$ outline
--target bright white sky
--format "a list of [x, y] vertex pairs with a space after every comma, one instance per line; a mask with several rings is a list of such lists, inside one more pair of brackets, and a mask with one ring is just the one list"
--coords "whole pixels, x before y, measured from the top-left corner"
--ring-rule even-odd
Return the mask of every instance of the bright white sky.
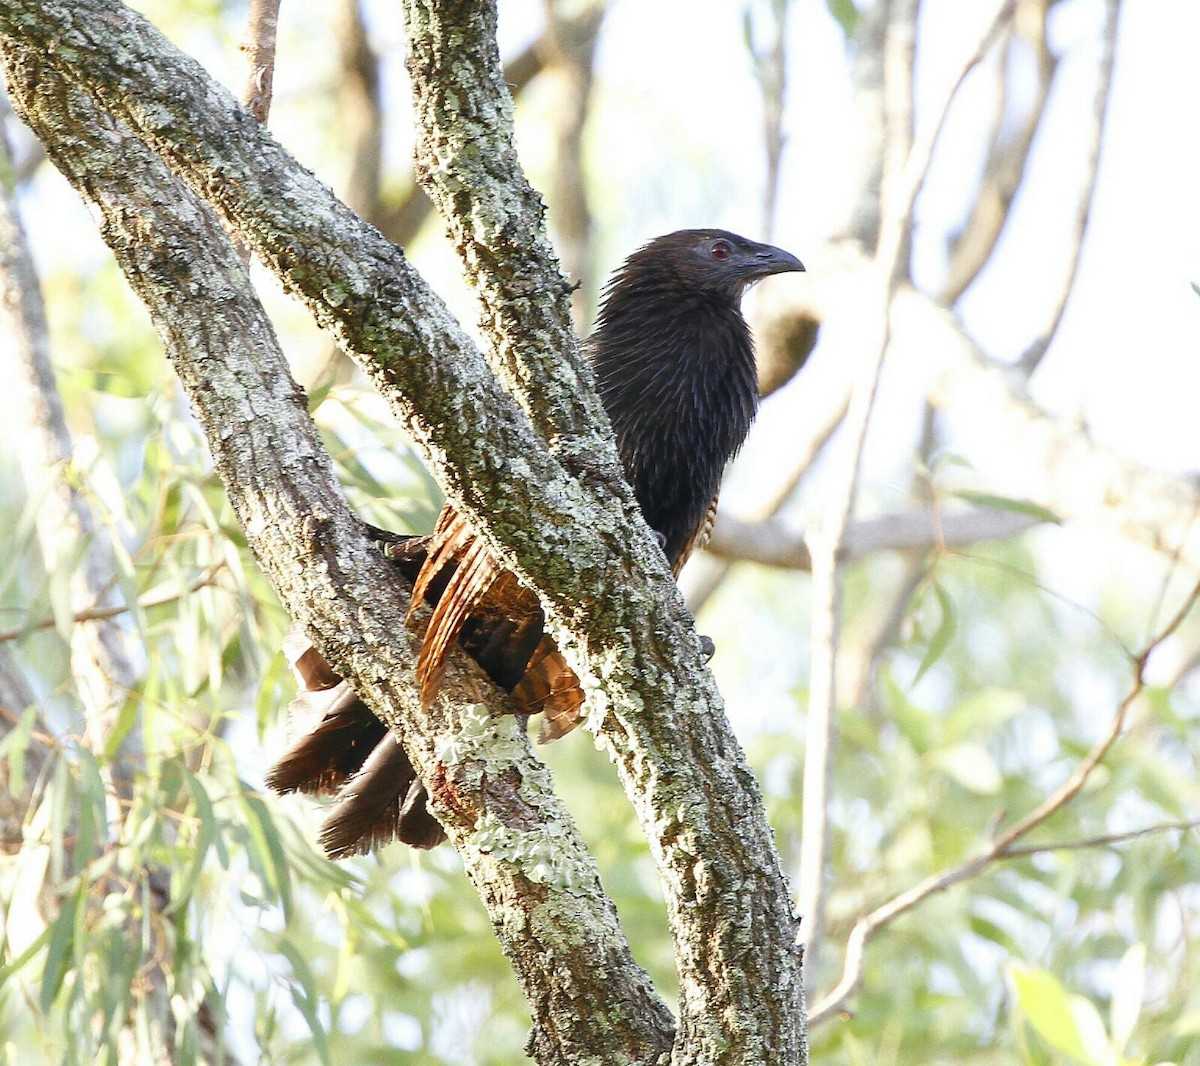
[[[1181, 470], [1200, 468], [1200, 438], [1192, 411], [1200, 391], [1200, 301], [1188, 283], [1200, 280], [1200, 124], [1200, 68], [1193, 53], [1200, 36], [1200, 5], [1191, 0], [1126, 0], [1109, 126], [1095, 208], [1078, 285], [1059, 336], [1034, 385], [1039, 400], [1062, 413], [1085, 417], [1099, 438], [1138, 459]], [[598, 61], [599, 104], [590, 132], [594, 166], [605, 176], [595, 184], [602, 257], [613, 265], [638, 241], [679, 226], [714, 224], [761, 237], [760, 103], [742, 42], [742, 4], [723, 0], [613, 0]], [[972, 330], [1000, 357], [1015, 355], [1043, 319], [1059, 276], [1061, 235], [1070, 227], [1083, 115], [1088, 110], [1102, 14], [1102, 0], [1064, 0], [1053, 17], [1053, 46], [1066, 56], [1051, 120], [1037, 148], [1028, 194], [1019, 200], [988, 284], [969, 294], [962, 308]], [[821, 0], [796, 0], [792, 17], [788, 134], [775, 240], [804, 258], [842, 219], [850, 196], [855, 126], [841, 35]], [[940, 276], [942, 235], [961, 218], [978, 151], [973, 103], [983, 80], [967, 89], [919, 206], [918, 279], [935, 285]], [[990, 1], [926, 0], [921, 53], [921, 115], [927, 119], [996, 6]], [[24, 212], [49, 271], [63, 261], [106, 254], [97, 245], [52, 232], [81, 221], [66, 189], [46, 182]], [[333, 182], [329, 161], [312, 158], [311, 128], [287, 115], [288, 96], [311, 92], [311, 72], [304, 62], [290, 63], [287, 48], [281, 51], [274, 127], [289, 145]], [[407, 93], [398, 59], [402, 32], [396, 4], [366, 0], [375, 38], [389, 60], [388, 92]], [[501, 0], [501, 44], [509, 54], [536, 31], [543, 0]], [[521, 115], [521, 146], [535, 178], [549, 166], [537, 137], [547, 104], [534, 94]], [[213, 52], [211, 40], [181, 41], [227, 81], [236, 77], [237, 57]], [[388, 130], [388, 153], [400, 170], [412, 150], [408, 129]], [[448, 289], [454, 265], [430, 248], [429, 270]], [[284, 46], [289, 20], [311, 20], [315, 14], [284, 5]], [[154, 17], [156, 2], [140, 5]]]

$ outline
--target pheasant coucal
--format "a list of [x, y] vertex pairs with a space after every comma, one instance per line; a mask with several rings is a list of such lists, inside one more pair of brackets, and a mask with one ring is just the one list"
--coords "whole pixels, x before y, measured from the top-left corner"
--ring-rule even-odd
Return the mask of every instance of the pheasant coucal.
[[[691, 553], [708, 539], [723, 469], [743, 443], [756, 412], [758, 392], [752, 336], [739, 308], [742, 295], [754, 281], [778, 273], [805, 270], [801, 262], [786, 251], [719, 230], [683, 230], [655, 239], [631, 255], [606, 287], [595, 330], [583, 347], [612, 425], [625, 475], [676, 576]], [[543, 630], [544, 616], [536, 596], [500, 563], [463, 517], [447, 504], [432, 535], [407, 537], [378, 531], [382, 547], [413, 586], [412, 603], [432, 606], [416, 671], [424, 704], [435, 696], [450, 648], [458, 643], [528, 714], [543, 714], [539, 741], [555, 740], [580, 723], [583, 695], [577, 678]], [[303, 687], [292, 709], [316, 725], [297, 739], [268, 774], [268, 785], [280, 792], [298, 791], [335, 796], [321, 831], [321, 845], [332, 858], [363, 852], [397, 838], [415, 847], [431, 848], [446, 836], [428, 810], [425, 789], [397, 739], [330, 667], [296, 628], [285, 641], [285, 650]]]

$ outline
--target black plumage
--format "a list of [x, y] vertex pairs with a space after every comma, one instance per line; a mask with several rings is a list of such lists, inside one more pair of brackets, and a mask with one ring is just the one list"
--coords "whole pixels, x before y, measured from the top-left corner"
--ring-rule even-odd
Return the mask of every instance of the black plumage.
[[685, 230], [661, 237], [634, 253], [609, 283], [593, 335], [584, 346], [603, 403], [613, 425], [624, 470], [649, 525], [664, 538], [666, 555], [675, 569], [681, 565], [714, 500], [726, 465], [741, 447], [756, 413], [758, 392], [752, 337], [738, 306], [747, 286], [771, 274], [804, 269], [798, 259], [779, 249], [717, 230]]
[[[707, 537], [724, 468], [743, 443], [755, 414], [758, 394], [752, 338], [739, 306], [747, 286], [768, 275], [805, 269], [790, 253], [719, 230], [684, 230], [658, 238], [631, 255], [606, 288], [595, 331], [583, 347], [613, 427], [622, 464], [641, 509], [676, 573]], [[417, 676], [426, 703], [435, 695], [449, 650], [458, 642], [527, 714], [543, 713], [540, 740], [555, 740], [581, 721], [583, 693], [578, 680], [542, 627], [544, 619], [537, 597], [499, 563], [461, 515], [447, 505], [430, 537], [401, 537], [380, 532], [381, 543], [403, 577], [414, 582], [413, 600], [434, 607], [423, 640]], [[267, 777], [275, 790], [333, 794], [335, 799], [321, 832], [321, 844], [333, 858], [368, 850], [395, 837], [417, 847], [430, 847], [444, 839], [444, 831], [428, 811], [425, 791], [402, 747], [302, 636], [294, 631], [286, 651], [302, 685], [295, 706], [310, 722]]]

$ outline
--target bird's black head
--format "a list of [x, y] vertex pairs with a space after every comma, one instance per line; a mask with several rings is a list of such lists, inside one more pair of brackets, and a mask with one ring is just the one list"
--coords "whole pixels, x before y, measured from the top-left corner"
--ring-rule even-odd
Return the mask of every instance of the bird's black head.
[[779, 248], [753, 241], [727, 231], [715, 229], [692, 229], [677, 231], [655, 239], [631, 255], [613, 284], [618, 284], [622, 278], [647, 282], [682, 283], [688, 290], [727, 298], [735, 302], [753, 282], [774, 274], [806, 270], [798, 258]]

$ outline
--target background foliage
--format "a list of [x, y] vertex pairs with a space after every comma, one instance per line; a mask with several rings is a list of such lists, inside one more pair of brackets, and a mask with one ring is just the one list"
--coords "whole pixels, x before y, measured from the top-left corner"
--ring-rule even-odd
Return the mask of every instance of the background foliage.
[[[313, 850], [314, 805], [263, 793], [262, 771], [284, 742], [291, 685], [277, 650], [287, 622], [254, 567], [150, 327], [69, 191], [10, 120], [16, 185], [48, 308], [52, 356], [74, 443], [68, 467], [22, 475], [23, 436], [5, 433], [0, 453], [0, 608], [4, 778], [18, 806], [0, 863], [0, 1054], [9, 1062], [118, 1062], [127, 1013], [153, 1025], [144, 992], [153, 970], [166, 972], [179, 1061], [506, 1063], [521, 1061], [528, 1011], [450, 849], [420, 856], [398, 849], [335, 867]], [[1200, 631], [1193, 617], [1165, 632], [1196, 578], [1194, 557], [1153, 547], [1082, 508], [1033, 489], [1038, 460], [988, 430], [1000, 412], [931, 404], [915, 372], [921, 346], [898, 341], [885, 367], [855, 515], [962, 512], [966, 503], [1030, 519], [1021, 535], [951, 544], [936, 532], [915, 548], [873, 551], [846, 566], [823, 911], [813, 917], [809, 1005], [837, 984], [845, 942], [858, 918], [938, 871], [969, 861], [995, 832], [1033, 810], [1072, 773], [1135, 688], [1127, 729], [1077, 796], [1038, 826], [1026, 852], [996, 861], [882, 928], [868, 944], [860, 987], [812, 1032], [813, 1061], [835, 1063], [1200, 1063], [1196, 718]], [[863, 112], [879, 89], [868, 69], [886, 34], [917, 26], [910, 137], [934, 122], [947, 77], [978, 38], [937, 4], [768, 3], [539, 5], [502, 3], [502, 47], [512, 59], [524, 160], [548, 199], [568, 267], [584, 279], [583, 324], [601, 277], [638, 241], [681, 225], [713, 223], [775, 240], [808, 259], [815, 292], [837, 288], [843, 242], [873, 243], [862, 205], [880, 200]], [[1160, 247], [1123, 246], [1128, 208], [1104, 169], [1136, 141], [1121, 93], [1149, 62], [1132, 10], [1122, 14], [1112, 105], [1090, 232], [1071, 226], [1075, 186], [1041, 179], [1065, 168], [1085, 190], [1095, 168], [1082, 137], [1055, 134], [1092, 121], [1092, 72], [1105, 34], [1099, 2], [1028, 2], [962, 88], [914, 215], [911, 277], [1009, 377], [1017, 401], [1034, 398], [1067, 429], [1181, 479], [1200, 461], [1189, 409], [1199, 314], [1178, 243], [1200, 233], [1193, 197]], [[394, 6], [345, 2], [283, 8], [272, 129], [294, 152], [409, 250], [468, 323], [474, 316], [438, 227], [411, 197], [409, 120]], [[809, 574], [759, 566], [733, 535], [686, 579], [720, 652], [712, 665], [763, 785], [787, 867], [798, 866], [809, 676]], [[268, 300], [355, 505], [370, 522], [402, 530], [427, 530], [441, 499], [409, 445], [297, 308], [276, 292]], [[811, 365], [770, 401], [725, 497], [731, 511], [753, 517], [793, 465], [800, 480], [769, 528], [794, 538], [820, 520], [836, 467], [825, 450], [802, 464], [802, 428], [819, 419], [856, 357], [857, 292], [848, 312], [827, 294]], [[114, 619], [138, 673], [103, 749], [90, 743], [69, 644], [79, 610], [70, 590], [85, 544], [39, 538], [35, 520], [58, 476], [80, 490], [115, 558], [109, 592], [127, 608]], [[676, 978], [651, 861], [610, 769], [578, 735], [544, 754], [597, 857], [639, 960], [669, 996]], [[197, 2], [137, 6], [231, 85], [239, 85], [240, 4]], [[1031, 115], [1035, 133], [981, 265], [957, 294], [948, 289], [980, 205], [999, 189]], [[1162, 305], [1115, 302], [1096, 274], [1100, 248], [1137, 264], [1157, 253]], [[1113, 348], [1128, 318], [1151, 348], [1135, 380]], [[139, 757], [135, 791], [121, 797], [104, 769], [131, 742]], [[1067, 275], [1076, 281], [1061, 324], [1048, 297]], [[572, 136], [581, 144], [582, 184], [563, 184]], [[582, 10], [593, 20], [581, 46], [558, 48]], [[585, 108], [564, 127], [564, 103], [590, 78]], [[1196, 15], [1162, 2], [1154, 27]], [[778, 290], [763, 286], [755, 312], [768, 321]], [[1050, 356], [1017, 360], [1040, 335]], [[1048, 55], [1056, 72], [1050, 93], [1037, 70]], [[672, 18], [688, 25], [675, 42], [660, 31]], [[1140, 674], [1137, 653], [1166, 633]], [[1168, 44], [1157, 77], [1174, 70]]]

